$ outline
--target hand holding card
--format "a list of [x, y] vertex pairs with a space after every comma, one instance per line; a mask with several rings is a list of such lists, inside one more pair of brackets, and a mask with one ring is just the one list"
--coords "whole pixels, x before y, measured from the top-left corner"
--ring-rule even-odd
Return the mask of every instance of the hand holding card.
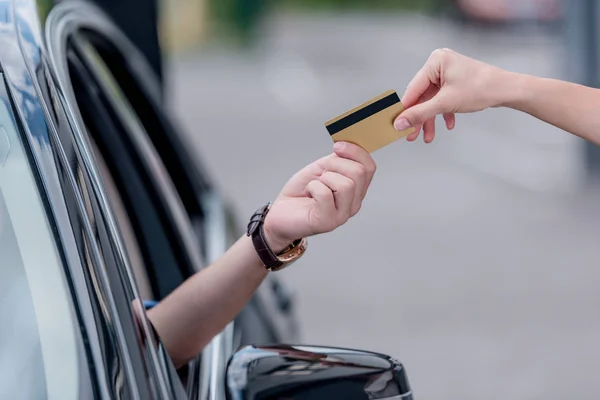
[[332, 231], [342, 225], [359, 211], [376, 169], [375, 162], [367, 152], [358, 146], [349, 143], [341, 142], [333, 145], [334, 152], [310, 164], [295, 174], [286, 184], [273, 204], [265, 221], [264, 231], [271, 248], [284, 248], [290, 243], [300, 238]]
[[400, 132], [395, 129], [393, 124], [396, 117], [404, 111], [404, 107], [398, 95], [394, 90], [390, 90], [371, 100], [327, 122], [326, 127], [334, 142], [342, 141], [356, 144], [370, 153], [414, 132], [414, 128], [410, 128]]

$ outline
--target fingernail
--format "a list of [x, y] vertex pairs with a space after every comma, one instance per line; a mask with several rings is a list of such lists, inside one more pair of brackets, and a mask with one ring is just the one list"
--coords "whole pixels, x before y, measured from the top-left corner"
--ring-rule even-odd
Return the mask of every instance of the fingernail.
[[411, 127], [411, 125], [409, 121], [405, 118], [403, 118], [396, 120], [394, 123], [394, 128], [398, 131], [402, 131], [407, 129]]
[[341, 151], [344, 147], [344, 143], [342, 142], [336, 142], [333, 147], [334, 151]]

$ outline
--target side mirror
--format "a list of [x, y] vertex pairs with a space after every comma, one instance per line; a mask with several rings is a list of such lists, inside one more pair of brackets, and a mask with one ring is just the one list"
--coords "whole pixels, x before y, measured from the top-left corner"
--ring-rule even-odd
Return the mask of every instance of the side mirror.
[[311, 346], [272, 345], [274, 346], [246, 346], [234, 353], [229, 362], [226, 375], [227, 400], [304, 400], [333, 399], [358, 400], [414, 400], [404, 368], [399, 362], [390, 357], [380, 354], [356, 350]]

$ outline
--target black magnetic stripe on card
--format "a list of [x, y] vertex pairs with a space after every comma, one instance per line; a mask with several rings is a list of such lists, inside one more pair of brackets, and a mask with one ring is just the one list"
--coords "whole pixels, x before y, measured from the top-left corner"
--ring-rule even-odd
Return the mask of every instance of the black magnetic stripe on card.
[[326, 126], [326, 128], [331, 135], [333, 135], [387, 108], [400, 102], [400, 99], [397, 93], [395, 92], [341, 119]]

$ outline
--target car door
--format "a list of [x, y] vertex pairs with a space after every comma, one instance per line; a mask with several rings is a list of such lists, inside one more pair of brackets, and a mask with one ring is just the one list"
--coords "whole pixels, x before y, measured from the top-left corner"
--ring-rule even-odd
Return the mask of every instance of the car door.
[[[69, 116], [73, 106], [54, 83], [52, 73], [43, 57], [40, 27], [37, 23], [35, 3], [0, 1], [1, 14], [0, 29], [1, 54], [0, 91], [5, 117], [0, 122], [3, 139], [3, 164], [10, 167], [0, 185], [3, 195], [3, 221], [11, 220], [10, 224], [3, 222], [2, 243], [10, 265], [1, 264], [3, 283], [10, 283], [2, 295], [9, 293], [3, 330], [14, 335], [1, 337], [4, 384], [2, 398], [34, 398], [169, 399], [181, 399], [180, 391], [172, 384], [169, 361], [147, 321], [120, 235], [83, 130]], [[29, 351], [13, 353], [19, 343], [28, 343]], [[10, 389], [17, 382], [25, 383], [20, 392]], [[15, 365], [28, 367], [9, 370], [11, 358]], [[27, 317], [33, 305], [36, 320]], [[43, 366], [35, 364], [41, 351]], [[21, 328], [14, 331], [11, 321]], [[29, 363], [19, 359], [27, 355]], [[15, 374], [23, 379], [12, 379]], [[4, 357], [10, 352], [13, 358]]]
[[[160, 301], [187, 278], [220, 256], [241, 233], [230, 210], [214, 189], [186, 140], [162, 108], [155, 78], [150, 69], [139, 54], [114, 26], [95, 9], [82, 3], [65, 4], [50, 12], [46, 28], [49, 58], [60, 85], [71, 103], [78, 105], [72, 117], [87, 130], [105, 176], [105, 185], [112, 194], [114, 206], [129, 221], [121, 228], [124, 237], [135, 249], [131, 253], [139, 256], [135, 275], [141, 287], [146, 287], [147, 300]], [[239, 317], [212, 341], [197, 361], [192, 363], [188, 372], [189, 391], [201, 389], [197, 396], [217, 398], [222, 394], [222, 380], [227, 360], [234, 348], [249, 341], [270, 342], [290, 339], [295, 329], [290, 297], [280, 282], [271, 276]]]
[[[91, 303], [73, 301], [74, 293], [81, 285], [81, 269], [73, 267], [73, 253], [65, 249], [69, 244], [58, 233], [66, 225], [56, 219], [57, 214], [53, 212], [52, 197], [45, 189], [28, 136], [19, 116], [16, 96], [11, 96], [4, 72], [0, 75], [0, 399], [32, 398], [41, 399], [66, 399], [95, 398], [103, 387], [86, 366], [94, 364], [93, 341], [86, 340], [86, 329], [90, 326], [80, 318], [82, 313], [92, 314], [94, 309]], [[38, 131], [41, 143], [48, 143]]]

